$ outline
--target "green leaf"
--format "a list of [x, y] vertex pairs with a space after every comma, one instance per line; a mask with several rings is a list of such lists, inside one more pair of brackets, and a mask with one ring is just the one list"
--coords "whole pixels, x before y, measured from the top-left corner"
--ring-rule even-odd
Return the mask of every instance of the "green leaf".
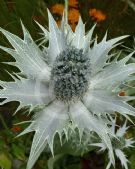
[[42, 59], [43, 55], [42, 51], [40, 50], [31, 37], [29, 33], [25, 28], [23, 24], [22, 23], [22, 27], [24, 36], [24, 40], [21, 39], [17, 36], [1, 28], [0, 29], [1, 32], [5, 35], [8, 40], [12, 45], [14, 48], [15, 49], [8, 48], [1, 46], [0, 45], [0, 49], [4, 50], [6, 52], [11, 55], [15, 58], [16, 62], [11, 63], [7, 63], [18, 67], [19, 67], [20, 71], [29, 77], [38, 79], [39, 75], [39, 74], [43, 74], [44, 78], [46, 78], [46, 74], [48, 79], [50, 74], [50, 69], [47, 65]]
[[67, 167], [66, 165], [64, 169], [72, 169], [76, 168], [77, 169], [81, 169], [81, 164], [72, 164], [68, 166]]
[[0, 153], [0, 167], [1, 167], [5, 169], [11, 169], [11, 165], [12, 165], [10, 158], [4, 153]]
[[4, 148], [3, 147], [5, 144], [4, 140], [1, 138], [0, 139], [0, 150]]
[[131, 169], [135, 169], [135, 154], [132, 154], [132, 156], [130, 158]]
[[25, 152], [23, 148], [24, 147], [21, 147], [17, 145], [13, 144], [12, 147], [12, 151], [15, 157], [20, 160], [25, 160]]

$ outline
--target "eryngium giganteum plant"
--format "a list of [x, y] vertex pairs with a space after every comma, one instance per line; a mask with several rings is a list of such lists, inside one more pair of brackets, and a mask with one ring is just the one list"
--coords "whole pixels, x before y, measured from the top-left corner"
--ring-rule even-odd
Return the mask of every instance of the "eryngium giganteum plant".
[[[129, 147], [133, 147], [133, 144], [134, 142], [132, 138], [125, 138], [124, 135], [125, 135], [127, 130], [129, 127], [127, 127], [126, 122], [125, 122], [123, 126], [117, 129], [117, 132], [115, 128], [116, 123], [116, 119], [111, 122], [113, 122], [111, 127], [112, 131], [117, 137], [118, 138], [112, 138], [112, 144], [114, 152], [117, 157], [118, 158], [120, 159], [122, 166], [126, 169], [128, 169], [127, 161], [128, 163], [128, 161], [123, 151], [125, 149]], [[107, 148], [105, 143], [103, 142], [99, 143], [95, 143], [91, 145], [94, 145], [101, 148], [100, 151], [105, 151], [106, 149]], [[107, 165], [106, 169], [109, 169], [111, 167], [112, 163], [111, 159], [109, 159], [108, 165]], [[110, 158], [110, 155], [109, 153], [108, 157]]]
[[[20, 70], [21, 74], [12, 75], [14, 81], [10, 82], [5, 82], [1, 81], [2, 90], [0, 90], [0, 98], [6, 98], [0, 105], [12, 101], [19, 101], [20, 103], [18, 110], [24, 106], [30, 106], [30, 112], [36, 110], [31, 123], [20, 135], [35, 131], [29, 159], [27, 165], [27, 169], [31, 169], [41, 153], [48, 144], [53, 155], [53, 142], [55, 134], [58, 133], [61, 141], [64, 134], [68, 140], [68, 131], [78, 129], [80, 137], [80, 141], [84, 130], [88, 130], [92, 134], [98, 135], [109, 152], [110, 163], [115, 165], [113, 146], [112, 142], [113, 138], [117, 139], [117, 136], [111, 130], [112, 121], [110, 117], [114, 117], [116, 112], [117, 112], [129, 119], [129, 115], [135, 116], [135, 108], [132, 107], [126, 102], [135, 99], [130, 96], [120, 96], [119, 93], [124, 87], [124, 83], [132, 80], [135, 72], [135, 64], [131, 63], [127, 64], [128, 60], [132, 57], [132, 53], [121, 59], [117, 60], [111, 59], [110, 51], [119, 44], [119, 41], [127, 37], [128, 36], [124, 36], [109, 40], [107, 40], [107, 33], [99, 44], [95, 38], [93, 45], [91, 45], [92, 34], [95, 26], [86, 34], [85, 31], [85, 26], [80, 18], [74, 33], [63, 17], [62, 23], [59, 29], [50, 12], [48, 10], [49, 24], [49, 31], [38, 24], [42, 30], [45, 36], [44, 42], [48, 41], [50, 45], [44, 45], [42, 49], [37, 46], [23, 24], [22, 25], [24, 36], [23, 40], [9, 32], [1, 28], [0, 30], [6, 37], [13, 47], [13, 49], [0, 46], [0, 48], [14, 57], [16, 62], [10, 63], [6, 63], [16, 65]], [[22, 73], [26, 76], [21, 76]]]

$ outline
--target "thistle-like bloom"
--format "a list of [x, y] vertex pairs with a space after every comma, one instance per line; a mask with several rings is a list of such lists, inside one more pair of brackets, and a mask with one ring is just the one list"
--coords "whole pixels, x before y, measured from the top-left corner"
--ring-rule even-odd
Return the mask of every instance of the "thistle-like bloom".
[[[123, 126], [119, 128], [115, 133], [115, 130], [116, 120], [114, 120], [112, 124], [112, 127], [111, 127], [113, 134], [117, 135], [115, 136], [117, 137], [112, 139], [112, 143], [113, 149], [117, 157], [118, 158], [120, 159], [122, 166], [124, 166], [125, 169], [128, 169], [127, 161], [128, 163], [128, 161], [123, 151], [125, 149], [129, 147], [133, 147], [133, 143], [135, 142], [132, 138], [128, 138], [128, 140], [125, 136], [125, 135], [127, 131], [128, 128], [130, 128], [126, 126], [126, 121]], [[101, 147], [100, 151], [105, 151], [107, 148], [105, 143], [103, 142], [99, 143], [92, 144], [99, 147]], [[110, 158], [107, 166], [106, 169], [109, 169], [111, 167], [112, 163], [110, 156], [110, 155], [109, 153], [109, 158]]]
[[21, 133], [20, 135], [34, 131], [35, 133], [28, 162], [27, 169], [31, 169], [41, 153], [48, 143], [53, 154], [53, 142], [55, 134], [58, 133], [61, 138], [64, 133], [68, 138], [68, 129], [78, 129], [81, 137], [84, 129], [97, 133], [104, 142], [110, 153], [110, 157], [113, 164], [115, 164], [111, 141], [112, 133], [109, 128], [110, 122], [108, 119], [108, 115], [114, 115], [115, 110], [127, 118], [129, 114], [135, 116], [135, 109], [126, 102], [133, 99], [133, 97], [122, 97], [118, 95], [124, 85], [122, 83], [132, 80], [131, 74], [135, 73], [135, 63], [126, 64], [132, 55], [132, 54], [118, 61], [109, 61], [112, 55], [108, 54], [112, 48], [118, 45], [117, 42], [128, 36], [124, 36], [113, 39], [107, 41], [107, 34], [99, 44], [96, 39], [90, 48], [92, 35], [94, 27], [86, 34], [85, 31], [85, 26], [80, 18], [77, 26], [75, 32], [73, 32], [68, 24], [64, 20], [64, 16], [60, 27], [59, 29], [50, 12], [48, 12], [49, 22], [49, 31], [39, 25], [49, 43], [42, 50], [35, 44], [30, 35], [23, 25], [24, 40], [23, 40], [16, 36], [1, 28], [0, 30], [10, 42], [14, 49], [12, 49], [0, 46], [0, 48], [10, 54], [15, 58], [16, 62], [10, 63], [18, 67], [25, 76], [27, 78], [23, 78], [18, 74], [16, 74], [17, 80], [14, 76], [14, 82], [0, 82], [3, 88], [0, 92], [0, 98], [7, 98], [0, 104], [2, 104], [12, 101], [19, 101], [20, 103], [18, 110], [24, 106], [31, 106], [30, 111], [37, 109], [36, 110], [35, 115], [28, 128]]

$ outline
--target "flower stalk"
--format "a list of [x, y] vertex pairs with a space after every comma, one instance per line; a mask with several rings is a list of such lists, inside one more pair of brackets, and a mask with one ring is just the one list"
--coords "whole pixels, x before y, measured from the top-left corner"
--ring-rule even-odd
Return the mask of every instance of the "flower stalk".
[[65, 0], [65, 21], [67, 25], [68, 23], [68, 0]]

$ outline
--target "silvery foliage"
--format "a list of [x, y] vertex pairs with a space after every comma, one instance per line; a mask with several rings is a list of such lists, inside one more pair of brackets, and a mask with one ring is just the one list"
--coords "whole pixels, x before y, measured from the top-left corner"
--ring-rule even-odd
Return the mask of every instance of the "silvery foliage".
[[[126, 122], [124, 124], [121, 128], [120, 126], [116, 131], [115, 124], [116, 126], [116, 120], [117, 119], [113, 120], [112, 127], [111, 126], [112, 131], [117, 137], [118, 138], [113, 138], [112, 141], [113, 148], [114, 152], [117, 157], [121, 161], [121, 165], [126, 169], [128, 169], [128, 159], [127, 159], [125, 154], [124, 154], [123, 150], [130, 147], [133, 147], [133, 143], [135, 142], [133, 139], [134, 138], [126, 138], [125, 135], [128, 128]], [[95, 143], [91, 145], [93, 145], [101, 148], [100, 151], [105, 151], [107, 148], [105, 143], [103, 142], [99, 143]], [[108, 152], [109, 161], [107, 166], [106, 169], [109, 169], [110, 168], [112, 164], [110, 152]]]
[[[49, 46], [47, 46], [42, 50], [37, 46], [23, 24], [22, 25], [24, 36], [23, 40], [9, 32], [1, 28], [0, 30], [6, 37], [13, 47], [13, 49], [0, 46], [0, 48], [14, 57], [17, 62], [10, 63], [12, 62], [7, 63], [18, 67], [27, 78], [23, 78], [18, 74], [14, 78], [14, 82], [5, 82], [1, 81], [2, 90], [0, 90], [0, 98], [7, 98], [0, 105], [12, 101], [19, 101], [20, 105], [17, 110], [18, 110], [24, 106], [30, 106], [30, 112], [38, 107], [42, 107], [39, 112], [36, 112], [30, 124], [20, 135], [35, 131], [29, 159], [27, 165], [27, 169], [31, 169], [46, 146], [48, 144], [53, 155], [53, 142], [55, 134], [58, 133], [62, 143], [62, 139], [63, 133], [68, 140], [68, 129], [74, 130], [78, 129], [81, 138], [84, 129], [88, 130], [92, 133], [96, 133], [104, 143], [109, 152], [109, 157], [112, 164], [115, 165], [114, 154], [111, 141], [112, 137], [116, 137], [109, 127], [112, 123], [108, 118], [108, 116], [115, 115], [115, 111], [119, 112], [122, 115], [129, 119], [129, 115], [135, 116], [135, 109], [126, 102], [134, 99], [134, 97], [126, 96], [122, 97], [117, 94], [124, 88], [124, 83], [132, 80], [135, 72], [135, 64], [133, 63], [127, 64], [128, 60], [132, 57], [133, 53], [120, 60], [107, 61], [112, 57], [109, 53], [113, 48], [117, 46], [119, 41], [127, 37], [128, 36], [123, 36], [109, 40], [107, 40], [107, 33], [99, 44], [95, 38], [92, 48], [90, 46], [95, 25], [86, 35], [85, 30], [85, 26], [80, 18], [77, 26], [75, 32], [73, 32], [68, 24], [64, 20], [64, 16], [60, 27], [59, 29], [50, 12], [48, 10], [49, 24], [49, 31], [39, 24], [39, 25], [49, 42]], [[51, 70], [56, 59], [63, 51], [67, 51], [68, 47], [74, 47], [75, 49], [82, 50], [83, 54], [89, 58], [90, 62], [90, 75], [87, 74], [89, 81], [87, 92], [77, 99], [70, 102], [66, 102], [56, 99], [53, 91], [55, 90], [51, 82]]]

